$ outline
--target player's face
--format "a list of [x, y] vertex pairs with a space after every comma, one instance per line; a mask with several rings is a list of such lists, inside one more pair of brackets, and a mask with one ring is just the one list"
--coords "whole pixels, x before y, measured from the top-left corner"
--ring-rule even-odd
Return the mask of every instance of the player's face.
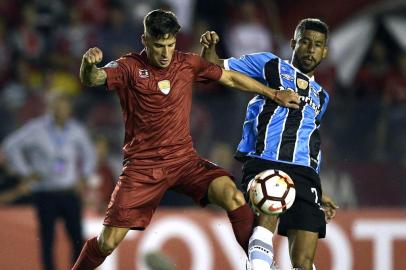
[[316, 31], [310, 30], [305, 30], [303, 34], [298, 34], [295, 38], [291, 43], [291, 46], [293, 50], [292, 60], [292, 64], [297, 68], [304, 73], [308, 75], [313, 75], [315, 69], [320, 63], [327, 55], [327, 51], [326, 36], [322, 33]]
[[51, 103], [51, 108], [53, 112], [54, 117], [57, 122], [57, 123], [64, 124], [67, 119], [71, 116], [71, 105], [68, 99], [66, 98], [61, 98], [56, 98], [52, 104]]
[[176, 41], [176, 37], [170, 35], [166, 35], [162, 38], [158, 39], [153, 38], [145, 33], [142, 37], [142, 41], [145, 47], [148, 58], [151, 65], [161, 68], [165, 68], [169, 66], [172, 60], [173, 54], [175, 49]]

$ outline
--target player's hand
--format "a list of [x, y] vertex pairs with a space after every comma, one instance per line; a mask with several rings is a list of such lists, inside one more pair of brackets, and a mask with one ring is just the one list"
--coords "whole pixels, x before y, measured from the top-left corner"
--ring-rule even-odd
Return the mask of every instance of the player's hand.
[[83, 55], [83, 60], [85, 64], [90, 65], [95, 65], [101, 62], [103, 58], [103, 54], [101, 50], [99, 48], [95, 47], [91, 48]]
[[203, 47], [208, 48], [212, 46], [217, 44], [219, 41], [220, 40], [218, 35], [216, 32], [212, 31], [207, 31], [203, 34], [202, 35], [200, 39], [200, 42]]
[[336, 212], [339, 207], [328, 195], [324, 194], [323, 193], [321, 201], [322, 207], [325, 213], [326, 221], [327, 223], [331, 221], [336, 215]]
[[289, 108], [295, 109], [299, 109], [300, 100], [299, 99], [299, 95], [291, 89], [286, 89], [288, 90], [280, 90], [276, 91], [274, 96], [272, 98], [278, 105]]

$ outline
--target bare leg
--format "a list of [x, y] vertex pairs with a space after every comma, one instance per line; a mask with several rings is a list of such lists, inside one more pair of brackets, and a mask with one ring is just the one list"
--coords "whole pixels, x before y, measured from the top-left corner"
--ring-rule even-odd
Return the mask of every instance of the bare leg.
[[267, 229], [273, 233], [277, 230], [276, 229], [278, 222], [279, 216], [275, 215], [267, 215], [261, 214], [258, 219], [258, 225], [263, 227]]
[[301, 268], [305, 270], [313, 270], [313, 262], [316, 251], [318, 240], [318, 233], [301, 230], [288, 230], [289, 252], [292, 264], [293, 267], [297, 268]]

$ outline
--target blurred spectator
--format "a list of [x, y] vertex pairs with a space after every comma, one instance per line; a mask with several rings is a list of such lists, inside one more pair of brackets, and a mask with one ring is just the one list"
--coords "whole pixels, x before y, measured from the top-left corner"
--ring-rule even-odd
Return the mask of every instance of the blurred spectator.
[[38, 116], [38, 112], [42, 113], [43, 111], [41, 107], [42, 103], [36, 98], [41, 95], [37, 92], [38, 88], [42, 86], [44, 81], [43, 75], [34, 66], [29, 64], [28, 62], [21, 58], [17, 58], [14, 63], [13, 77], [4, 85], [0, 94], [0, 103], [5, 114], [9, 116], [7, 125], [4, 125], [4, 129], [10, 131], [17, 125], [33, 117]]
[[246, 54], [256, 52], [273, 51], [272, 37], [272, 33], [271, 31], [264, 22], [259, 15], [258, 6], [252, 1], [244, 0], [235, 12], [238, 13], [236, 20], [229, 22], [231, 24], [228, 29], [225, 36], [227, 40], [226, 45], [228, 50], [228, 54], [237, 57]]
[[106, 0], [72, 0], [75, 4], [75, 8], [81, 12], [83, 17], [86, 21], [85, 20], [86, 24], [95, 25], [93, 26], [101, 27], [106, 21], [108, 14], [108, 7], [107, 3], [110, 1]]
[[56, 50], [60, 53], [58, 56], [66, 59], [66, 56], [70, 57], [74, 57], [80, 59], [83, 51], [90, 46], [96, 44], [96, 35], [94, 31], [94, 27], [91, 25], [86, 23], [83, 12], [78, 8], [71, 8], [68, 13], [68, 20], [66, 25], [61, 25], [56, 31], [53, 42]]
[[379, 40], [375, 39], [371, 45], [371, 49], [365, 63], [360, 68], [356, 77], [356, 81], [355, 85], [356, 89], [356, 93], [359, 98], [378, 98], [382, 96], [384, 87], [385, 81], [390, 71], [390, 66], [388, 53], [387, 49], [383, 43]]
[[396, 63], [393, 73], [392, 71], [386, 79], [383, 90], [383, 97], [381, 103], [380, 115], [378, 116], [377, 123], [377, 136], [375, 152], [375, 156], [382, 160], [387, 159], [392, 161], [406, 164], [406, 140], [405, 142], [406, 127], [404, 123], [406, 114], [406, 52], [401, 52], [396, 59]]
[[331, 136], [333, 132], [326, 128], [321, 131], [323, 131], [323, 136], [322, 151], [327, 154], [323, 155], [323, 163], [320, 174], [322, 182], [323, 192], [331, 196], [341, 208], [353, 208], [358, 206], [358, 202], [357, 191], [354, 182], [354, 178], [349, 167], [344, 161], [339, 162], [335, 156], [339, 147]]
[[13, 40], [14, 45], [17, 50], [17, 52], [28, 59], [32, 60], [39, 61], [45, 51], [46, 47], [45, 40], [43, 36], [37, 28], [38, 20], [39, 18], [34, 5], [32, 4], [26, 4], [22, 9], [22, 13], [23, 17], [17, 29], [14, 33]]
[[[138, 38], [143, 33], [143, 29], [138, 25], [140, 24], [135, 25], [131, 20], [130, 21], [124, 12], [123, 14], [123, 9], [121, 5], [115, 4], [110, 7], [107, 21], [106, 25], [104, 29], [100, 34], [101, 39], [100, 44], [103, 44], [103, 51], [106, 59], [115, 59], [122, 55], [126, 54], [133, 51], [141, 51], [142, 47], [140, 45]], [[82, 55], [84, 50], [84, 49], [80, 51]], [[116, 41], [120, 40], [120, 42]]]
[[6, 36], [6, 27], [5, 22], [2, 17], [1, 19], [0, 17], [0, 85], [6, 81], [10, 75], [10, 67], [9, 69], [11, 58], [11, 50], [8, 38]]
[[29, 195], [27, 198], [23, 198], [23, 196], [29, 194], [29, 183], [23, 181], [17, 176], [11, 173], [8, 169], [6, 165], [6, 160], [3, 152], [0, 150], [0, 204], [13, 204], [19, 201], [30, 201]]
[[94, 150], [86, 131], [80, 124], [71, 118], [71, 104], [69, 99], [65, 96], [54, 92], [47, 97], [48, 112], [44, 115], [29, 122], [16, 131], [10, 134], [3, 142], [3, 150], [10, 168], [24, 180], [29, 181], [29, 185], [21, 187], [25, 192], [27, 187], [33, 194], [38, 217], [41, 241], [43, 269], [50, 270], [55, 269], [53, 254], [54, 248], [55, 224], [58, 218], [62, 218], [72, 244], [73, 251], [72, 262], [79, 254], [83, 243], [81, 217], [81, 204], [80, 193], [84, 185], [84, 180], [92, 174], [95, 166], [95, 157]]
[[361, 142], [355, 145], [348, 151], [353, 151], [352, 157], [359, 160], [367, 158], [374, 160], [378, 158], [376, 144], [379, 139], [377, 131], [379, 123], [378, 120], [380, 113], [380, 102], [383, 97], [385, 82], [391, 71], [391, 67], [387, 48], [383, 42], [376, 37], [371, 46], [370, 52], [367, 55], [364, 63], [359, 70], [354, 83], [354, 87], [355, 97], [351, 114], [351, 125], [346, 127], [353, 131], [350, 140]]

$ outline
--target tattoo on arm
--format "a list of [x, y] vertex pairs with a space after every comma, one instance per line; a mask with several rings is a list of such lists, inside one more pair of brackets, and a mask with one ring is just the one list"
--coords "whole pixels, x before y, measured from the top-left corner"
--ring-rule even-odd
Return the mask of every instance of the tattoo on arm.
[[106, 72], [102, 69], [96, 67], [96, 65], [88, 65], [82, 62], [82, 64], [80, 70], [80, 78], [82, 83], [87, 86], [97, 86], [102, 85], [106, 83], [107, 76]]

